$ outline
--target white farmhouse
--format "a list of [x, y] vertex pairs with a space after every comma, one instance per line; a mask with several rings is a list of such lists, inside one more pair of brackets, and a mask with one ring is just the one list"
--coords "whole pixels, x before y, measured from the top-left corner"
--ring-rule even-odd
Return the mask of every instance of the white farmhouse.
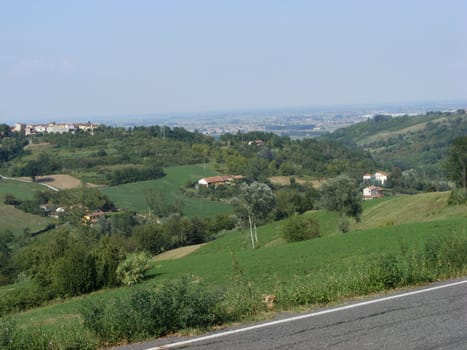
[[374, 180], [377, 182], [381, 183], [381, 185], [385, 185], [383, 184], [387, 181], [389, 174], [381, 171], [377, 171], [379, 172], [375, 172], [374, 176]]
[[380, 198], [384, 196], [383, 193], [383, 188], [374, 186], [368, 186], [370, 187], [365, 187], [363, 190], [363, 199], [366, 200], [378, 198]]

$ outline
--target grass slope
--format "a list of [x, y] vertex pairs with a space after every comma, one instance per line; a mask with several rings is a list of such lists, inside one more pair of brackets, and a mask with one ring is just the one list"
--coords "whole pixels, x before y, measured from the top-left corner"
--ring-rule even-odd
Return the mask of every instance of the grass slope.
[[20, 210], [8, 205], [0, 204], [0, 231], [5, 230], [10, 230], [17, 236], [21, 235], [25, 229], [29, 229], [32, 233], [41, 229], [42, 229], [52, 222], [51, 218], [43, 217], [26, 213]]
[[465, 206], [447, 206], [449, 196], [449, 192], [437, 192], [433, 193], [426, 193], [413, 196], [408, 195], [404, 196], [390, 197], [368, 201], [364, 203], [364, 209], [361, 223], [355, 223], [351, 229], [358, 230], [372, 229], [381, 227], [398, 225], [406, 223], [424, 222], [431, 221], [448, 219], [458, 217], [467, 217], [467, 211]]
[[141, 213], [146, 213], [148, 209], [146, 204], [145, 193], [151, 189], [161, 189], [169, 194], [170, 200], [179, 200], [183, 201], [184, 205], [182, 209], [186, 216], [193, 216], [206, 217], [218, 214], [229, 212], [231, 209], [230, 205], [220, 202], [215, 202], [197, 198], [187, 198], [179, 189], [189, 183], [193, 183], [203, 177], [215, 175], [216, 173], [211, 169], [202, 165], [187, 165], [164, 168], [164, 172], [168, 175], [160, 179], [140, 182], [100, 189], [105, 194], [120, 207], [135, 211]]
[[0, 199], [3, 204], [5, 194], [10, 193], [14, 195], [17, 198], [21, 200], [27, 200], [32, 199], [35, 191], [47, 191], [47, 188], [43, 186], [36, 183], [11, 180], [0, 179]]
[[28, 183], [10, 180], [2, 180], [0, 182], [0, 230], [11, 230], [15, 235], [19, 235], [23, 233], [25, 229], [29, 229], [33, 232], [42, 229], [52, 221], [48, 218], [42, 217], [35, 215], [29, 214], [17, 209], [12, 206], [3, 204], [5, 194], [10, 193], [20, 200], [28, 200], [33, 198], [34, 191], [47, 191], [45, 187], [35, 183]]

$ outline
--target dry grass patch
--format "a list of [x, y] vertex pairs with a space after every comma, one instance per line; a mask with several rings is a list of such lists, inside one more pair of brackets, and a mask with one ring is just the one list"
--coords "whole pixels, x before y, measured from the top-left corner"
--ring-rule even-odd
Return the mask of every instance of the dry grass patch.
[[296, 183], [304, 185], [307, 184], [311, 184], [313, 187], [318, 188], [324, 183], [327, 181], [325, 180], [318, 180], [304, 177], [286, 176], [271, 176], [273, 177], [269, 177], [269, 180], [272, 184], [282, 186], [286, 186], [290, 185], [290, 179], [293, 178], [295, 179]]
[[41, 150], [49, 147], [50, 145], [50, 143], [48, 142], [44, 142], [42, 143], [31, 143], [29, 144], [24, 148], [28, 149], [33, 150]]
[[[71, 189], [81, 187], [83, 184], [79, 179], [67, 174], [58, 174], [54, 175], [50, 175], [42, 176], [37, 177], [36, 182], [43, 184], [47, 184], [52, 186], [60, 190]], [[87, 187], [96, 187], [96, 185], [88, 183], [84, 184]]]
[[154, 261], [158, 261], [169, 260], [178, 259], [190, 254], [205, 245], [206, 245], [206, 243], [202, 243], [202, 244], [187, 246], [174, 249], [167, 251], [157, 255], [153, 258]]

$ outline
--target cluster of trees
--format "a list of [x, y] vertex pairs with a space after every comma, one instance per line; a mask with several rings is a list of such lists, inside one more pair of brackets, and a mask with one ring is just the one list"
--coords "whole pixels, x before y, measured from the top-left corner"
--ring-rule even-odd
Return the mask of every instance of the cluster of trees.
[[0, 147], [0, 166], [4, 168], [3, 172], [12, 176], [30, 176], [34, 181], [37, 176], [63, 172], [78, 171], [90, 182], [111, 185], [158, 178], [163, 176], [162, 167], [167, 166], [207, 162], [210, 145], [214, 144], [214, 139], [196, 132], [192, 133], [182, 128], [173, 128], [156, 126], [127, 128], [100, 126], [94, 133], [90, 133], [78, 130], [72, 133], [47, 133], [29, 136], [31, 142], [36, 143], [46, 142], [52, 146], [34, 158], [24, 156], [29, 156], [31, 152], [24, 150], [29, 141], [23, 136], [16, 133], [2, 132]]
[[0, 124], [0, 166], [6, 166], [7, 162], [8, 162], [24, 154], [24, 148], [28, 143], [27, 139], [21, 135], [15, 132], [11, 132], [9, 126], [5, 124]]
[[[189, 132], [183, 128], [159, 126], [127, 128], [100, 126], [93, 134], [80, 131], [62, 134], [54, 133], [32, 136], [32, 142], [47, 142], [52, 146], [34, 158], [22, 158], [15, 162], [13, 157], [4, 158], [8, 163], [7, 172], [13, 176], [29, 176], [35, 180], [35, 176], [64, 172], [78, 172], [88, 182], [112, 185], [161, 177], [161, 167], [185, 164], [215, 162], [219, 172], [225, 173], [242, 174], [252, 181], [266, 182], [267, 178], [274, 175], [311, 175], [317, 177], [332, 177], [345, 172], [355, 177], [375, 166], [369, 154], [361, 149], [345, 147], [331, 140], [320, 141], [313, 139], [293, 140], [287, 137], [265, 132], [253, 132], [222, 135], [219, 140], [196, 132]], [[257, 144], [249, 141], [262, 140]]]
[[157, 166], [149, 166], [145, 167], [126, 167], [119, 169], [115, 169], [110, 172], [107, 177], [107, 181], [110, 186], [115, 186], [121, 184], [156, 179], [165, 176], [162, 168]]
[[467, 203], [467, 136], [463, 136], [455, 139], [452, 144], [450, 149], [450, 153], [447, 164], [449, 175], [451, 179], [455, 182], [457, 188], [452, 191], [450, 199], [450, 204], [462, 204]]
[[[276, 175], [296, 175], [309, 175], [319, 178], [333, 177], [345, 172], [354, 178], [376, 166], [369, 153], [358, 147], [350, 148], [331, 140], [321, 140], [311, 139], [293, 140], [288, 137], [262, 132], [251, 132], [251, 133], [232, 135], [223, 135], [220, 139], [220, 147], [213, 149], [212, 156], [215, 160], [220, 171], [230, 173], [243, 174], [251, 180], [266, 182], [268, 177]], [[259, 140], [263, 141], [261, 145], [251, 144], [247, 140]]]
[[[27, 303], [36, 304], [48, 299], [59, 297], [67, 297], [90, 292], [105, 287], [112, 287], [124, 284], [137, 283], [142, 277], [141, 270], [147, 269], [149, 258], [141, 255], [135, 259], [135, 254], [129, 254], [123, 247], [118, 237], [100, 236], [88, 227], [68, 227], [62, 226], [45, 236], [21, 245], [14, 250], [4, 253], [10, 255], [5, 259], [3, 248], [0, 257], [5, 260], [2, 265], [1, 276], [5, 279], [11, 278], [14, 273], [21, 273], [28, 276], [32, 283], [31, 287], [36, 294], [31, 301], [21, 300], [20, 296], [12, 299], [13, 303], [10, 308], [26, 306]], [[0, 241], [9, 243], [14, 242], [14, 238], [9, 233], [0, 233]]]

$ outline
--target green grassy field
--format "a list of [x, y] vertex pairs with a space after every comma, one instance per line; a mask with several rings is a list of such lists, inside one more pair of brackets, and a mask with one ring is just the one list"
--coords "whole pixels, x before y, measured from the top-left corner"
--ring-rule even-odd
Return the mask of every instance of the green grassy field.
[[8, 180], [0, 179], [0, 199], [3, 204], [4, 196], [5, 194], [10, 193], [14, 195], [17, 199], [24, 200], [32, 199], [35, 191], [47, 191], [46, 187], [36, 183], [28, 182], [24, 182], [12, 180]]
[[[260, 248], [253, 250], [249, 244], [249, 239], [246, 232], [228, 232], [189, 255], [179, 259], [154, 262], [145, 281], [139, 286], [145, 288], [156, 288], [166, 281], [180, 278], [187, 275], [206, 286], [230, 289], [235, 289], [238, 282], [239, 268], [243, 277], [257, 293], [273, 293], [280, 296], [287, 291], [299, 289], [307, 285], [318, 285], [324, 281], [335, 280], [357, 276], [379, 256], [390, 253], [398, 255], [403, 251], [416, 251], [428, 241], [436, 237], [450, 236], [467, 238], [467, 206], [440, 208], [437, 213], [427, 216], [431, 221], [403, 223], [357, 230], [344, 234], [337, 233], [334, 214], [318, 212], [306, 214], [316, 216], [320, 221], [322, 229], [322, 237], [314, 240], [287, 244], [281, 237], [282, 222], [277, 222], [263, 226], [258, 229]], [[132, 288], [110, 289], [17, 314], [15, 318], [23, 327], [32, 326], [58, 327], [66, 320], [77, 319], [81, 301], [98, 298], [111, 298], [131, 292]], [[436, 197], [429, 194], [419, 196], [390, 198], [365, 204], [366, 208], [361, 225], [367, 222], [383, 222], [387, 216], [388, 204], [398, 208], [405, 204], [406, 211], [413, 211], [405, 216], [412, 219], [421, 208], [431, 208]], [[350, 296], [343, 292], [342, 297]], [[0, 296], [4, 289], [0, 287]], [[417, 203], [410, 207], [410, 202]]]
[[5, 194], [10, 193], [20, 200], [27, 200], [33, 198], [34, 191], [42, 191], [47, 190], [45, 187], [38, 184], [7, 180], [0, 180], [0, 230], [10, 230], [16, 235], [22, 234], [26, 228], [33, 232], [44, 228], [47, 224], [52, 222], [50, 218], [42, 217], [35, 215], [29, 214], [17, 209], [12, 206], [3, 204]]
[[0, 203], [0, 230], [9, 230], [13, 232], [16, 236], [21, 235], [24, 231], [24, 229], [28, 229], [32, 232], [45, 228], [48, 224], [54, 222], [50, 218], [29, 214], [22, 211], [11, 206]]
[[171, 200], [181, 200], [184, 204], [182, 210], [185, 215], [192, 217], [192, 216], [207, 217], [231, 211], [231, 206], [225, 203], [219, 202], [215, 202], [197, 198], [190, 198], [185, 196], [180, 189], [188, 183], [193, 183], [203, 177], [211, 176], [216, 174], [213, 170], [202, 165], [189, 165], [185, 166], [180, 166], [164, 168], [164, 172], [168, 175], [160, 179], [140, 182], [105, 188], [100, 189], [105, 194], [119, 207], [145, 214], [148, 210], [146, 203], [145, 194], [148, 190], [155, 189], [160, 189], [167, 192]]

